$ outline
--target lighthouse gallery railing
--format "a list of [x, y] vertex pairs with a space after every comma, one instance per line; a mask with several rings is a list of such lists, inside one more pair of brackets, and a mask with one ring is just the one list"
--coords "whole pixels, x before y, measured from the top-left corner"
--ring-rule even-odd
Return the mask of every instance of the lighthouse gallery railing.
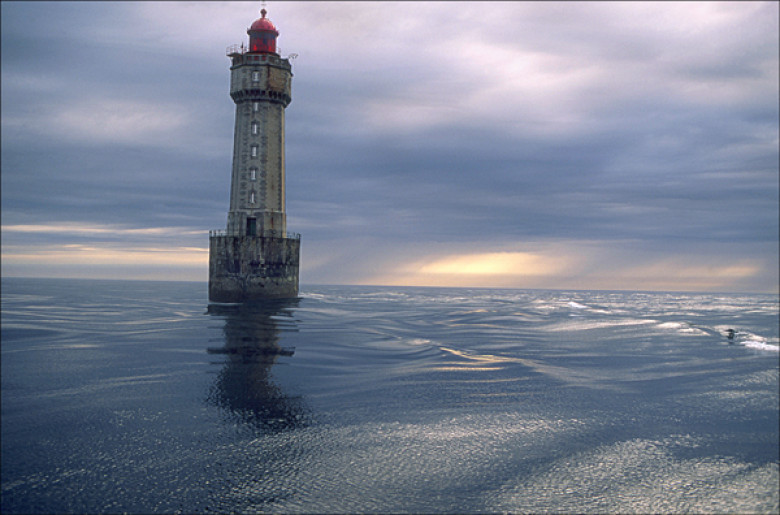
[[[285, 238], [287, 239], [300, 240], [301, 236], [299, 233], [275, 231], [266, 231], [256, 236], [262, 237]], [[248, 236], [242, 231], [213, 230], [209, 230], [209, 237], [227, 237], [225, 236], [239, 237]]]

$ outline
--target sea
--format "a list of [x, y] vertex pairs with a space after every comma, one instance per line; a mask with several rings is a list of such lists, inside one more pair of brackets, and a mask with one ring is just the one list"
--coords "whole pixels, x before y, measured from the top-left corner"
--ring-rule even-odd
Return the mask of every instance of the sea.
[[206, 283], [2, 278], [2, 428], [1, 513], [548, 513], [775, 513], [779, 512], [779, 306], [778, 295], [356, 286], [302, 286], [299, 299], [248, 304], [208, 304]]

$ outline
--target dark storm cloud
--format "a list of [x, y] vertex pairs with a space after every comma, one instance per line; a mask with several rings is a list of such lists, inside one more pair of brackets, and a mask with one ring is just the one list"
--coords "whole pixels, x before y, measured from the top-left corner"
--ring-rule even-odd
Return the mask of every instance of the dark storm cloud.
[[[501, 34], [504, 45], [520, 34], [524, 49], [560, 53], [590, 62], [605, 62], [605, 78], [590, 89], [574, 94], [587, 109], [587, 127], [573, 134], [564, 130], [545, 132], [523, 119], [522, 97], [506, 107], [506, 116], [458, 120], [414, 133], [366, 134], [355, 145], [338, 132], [326, 147], [348, 149], [342, 160], [349, 159], [353, 166], [338, 175], [376, 191], [366, 203], [366, 218], [381, 200], [386, 214], [395, 209], [419, 214], [407, 217], [426, 222], [416, 233], [423, 238], [447, 232], [446, 224], [436, 224], [439, 219], [449, 222], [460, 213], [469, 226], [456, 226], [470, 236], [477, 226], [498, 235], [622, 238], [640, 235], [644, 238], [731, 236], [767, 238], [777, 228], [772, 203], [776, 198], [776, 101], [770, 96], [743, 99], [738, 106], [700, 98], [680, 98], [680, 85], [728, 94], [728, 80], [766, 78], [766, 62], [775, 62], [765, 38], [753, 34], [747, 37], [761, 40], [758, 52], [750, 40], [724, 54], [721, 37], [713, 46], [711, 54], [701, 55], [701, 43], [673, 48], [662, 39], [676, 30], [659, 35], [636, 33], [603, 16], [609, 7], [600, 6], [596, 13], [568, 5], [549, 7], [557, 16], [550, 16], [545, 5], [529, 18], [556, 26], [558, 31], [546, 31], [532, 25]], [[329, 110], [348, 120], [353, 105], [365, 105], [374, 96], [390, 95], [399, 85], [395, 77], [388, 77], [385, 85], [357, 89], [367, 97], [350, 92], [341, 104], [336, 88], [324, 87], [342, 108]], [[340, 183], [329, 195], [335, 204], [348, 204], [360, 218], [362, 196]], [[435, 60], [417, 59], [404, 76], [425, 77], [418, 66], [436, 67]], [[686, 67], [691, 53], [705, 60], [700, 66]], [[634, 77], [638, 61], [642, 72], [656, 71], [657, 77]], [[723, 203], [742, 206], [736, 214], [720, 208]], [[490, 70], [476, 68], [474, 78], [481, 72], [489, 82]], [[472, 85], [456, 81], [468, 94]], [[635, 85], [634, 95], [620, 84]], [[666, 62], [674, 52], [684, 57]], [[621, 29], [601, 33], [604, 26]], [[452, 105], [457, 109], [459, 99], [454, 95]], [[561, 58], [550, 53], [551, 63]], [[494, 101], [486, 94], [485, 103]], [[746, 226], [746, 220], [759, 221]]]
[[[740, 242], [740, 251], [726, 245], [724, 259], [760, 255], [768, 262], [776, 260], [778, 205], [777, 4], [497, 3], [326, 3], [276, 3], [267, 9], [280, 30], [283, 53], [295, 52], [292, 105], [287, 110], [287, 201], [289, 228], [304, 233], [304, 262], [311, 262], [311, 281], [344, 280], [335, 269], [347, 248], [366, 278], [385, 264], [409, 259], [410, 250], [434, 242], [445, 252], [504, 250], [550, 242], [604, 242], [611, 249], [626, 245], [698, 259], [724, 242]], [[2, 3], [3, 225], [109, 225], [124, 229], [173, 228], [171, 245], [206, 247], [205, 230], [223, 227], [227, 210], [233, 123], [225, 46], [245, 40], [245, 28], [257, 14], [256, 5], [213, 3], [21, 3]], [[107, 234], [24, 233], [20, 230], [3, 235], [4, 246], [59, 241], [111, 240]], [[127, 242], [162, 243], [146, 234], [121, 233]]]
[[182, 65], [182, 57], [145, 39], [145, 30], [136, 27], [136, 39], [131, 38], [134, 4], [3, 3], [3, 224], [68, 222], [114, 224], [130, 227], [181, 225], [208, 227], [210, 218], [222, 218], [226, 196], [218, 197], [209, 178], [230, 169], [223, 156], [230, 152], [232, 124], [230, 109], [220, 110], [207, 98], [224, 93], [224, 77], [214, 71], [210, 85], [196, 54], [187, 61], [193, 66]]

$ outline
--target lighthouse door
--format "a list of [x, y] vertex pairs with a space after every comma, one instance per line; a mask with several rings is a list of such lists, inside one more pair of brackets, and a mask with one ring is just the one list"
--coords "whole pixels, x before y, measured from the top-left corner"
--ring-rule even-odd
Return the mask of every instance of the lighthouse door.
[[255, 236], [256, 234], [256, 218], [248, 217], [247, 220], [246, 231], [246, 235], [249, 236]]

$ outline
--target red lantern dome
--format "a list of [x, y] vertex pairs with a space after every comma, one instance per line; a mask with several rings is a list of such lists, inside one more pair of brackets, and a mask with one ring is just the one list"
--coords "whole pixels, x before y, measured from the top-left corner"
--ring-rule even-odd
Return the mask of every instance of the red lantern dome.
[[250, 37], [249, 46], [249, 52], [256, 53], [276, 53], [276, 42], [279, 32], [271, 21], [265, 17], [267, 12], [264, 8], [261, 11], [261, 18], [256, 20], [250, 27], [247, 32]]

